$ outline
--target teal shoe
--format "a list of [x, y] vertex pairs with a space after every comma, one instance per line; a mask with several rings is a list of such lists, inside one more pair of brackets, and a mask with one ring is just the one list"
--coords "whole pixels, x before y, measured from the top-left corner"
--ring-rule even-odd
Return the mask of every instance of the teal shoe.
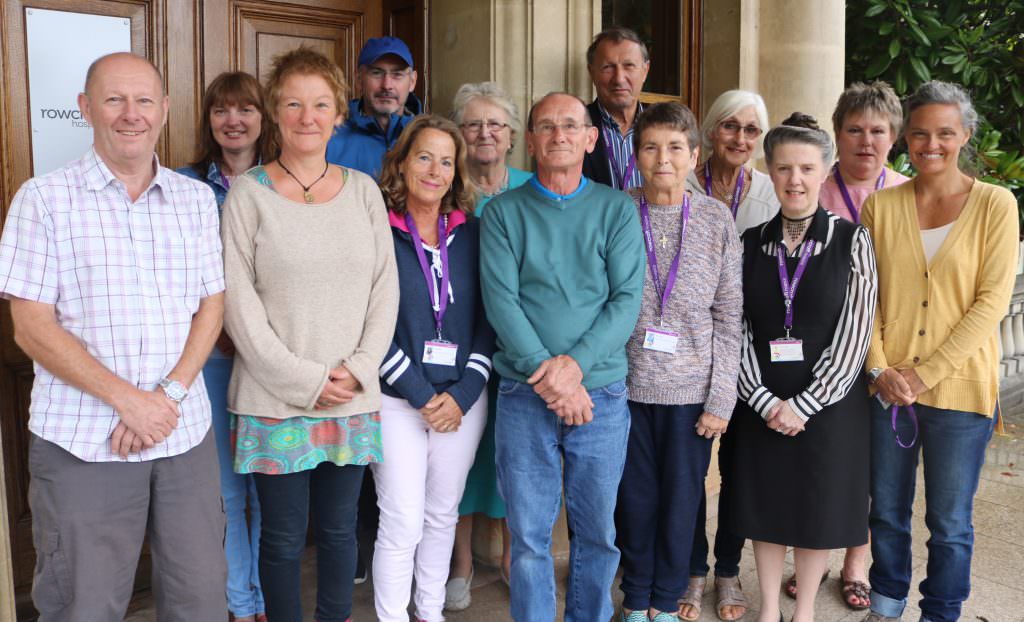
[[627, 616], [624, 611], [620, 611], [620, 622], [648, 622], [648, 618], [645, 611], [639, 610], [634, 610]]
[[651, 619], [651, 622], [679, 622], [679, 618], [675, 612], [659, 612], [655, 617]]

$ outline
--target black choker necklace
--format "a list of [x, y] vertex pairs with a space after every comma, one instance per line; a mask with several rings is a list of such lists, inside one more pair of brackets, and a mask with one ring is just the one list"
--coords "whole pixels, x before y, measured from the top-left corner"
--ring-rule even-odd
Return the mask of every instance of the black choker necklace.
[[281, 168], [298, 183], [303, 190], [303, 197], [306, 203], [310, 204], [314, 203], [314, 197], [310, 190], [314, 185], [324, 178], [328, 171], [329, 167], [329, 163], [325, 161], [325, 168], [322, 174], [315, 180], [307, 186], [302, 183], [283, 163], [279, 158], [278, 163]]
[[788, 217], [783, 214], [782, 217], [785, 221], [792, 223], [801, 223], [810, 219], [816, 214], [812, 213], [804, 217], [794, 219]]

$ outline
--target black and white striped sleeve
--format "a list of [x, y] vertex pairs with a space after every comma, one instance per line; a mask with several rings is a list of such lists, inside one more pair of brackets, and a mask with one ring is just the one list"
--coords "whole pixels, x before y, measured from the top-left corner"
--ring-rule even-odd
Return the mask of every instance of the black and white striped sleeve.
[[788, 401], [793, 411], [805, 421], [821, 410], [845, 397], [863, 371], [865, 359], [870, 342], [877, 298], [877, 275], [873, 247], [869, 232], [860, 226], [855, 235], [852, 248], [852, 268], [848, 282], [843, 308], [831, 343], [822, 353], [812, 371], [814, 379], [806, 389]]
[[763, 418], [767, 418], [773, 407], [780, 402], [779, 398], [771, 393], [762, 383], [762, 378], [754, 347], [752, 331], [748, 319], [744, 316], [742, 330], [740, 367], [738, 380], [737, 395], [740, 400], [744, 401]]

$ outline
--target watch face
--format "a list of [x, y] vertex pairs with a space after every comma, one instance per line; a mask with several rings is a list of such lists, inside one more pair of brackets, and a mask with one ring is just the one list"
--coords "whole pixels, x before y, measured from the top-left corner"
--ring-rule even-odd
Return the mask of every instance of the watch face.
[[167, 397], [177, 402], [181, 401], [187, 396], [187, 391], [183, 385], [176, 381], [165, 381], [161, 383], [161, 384]]

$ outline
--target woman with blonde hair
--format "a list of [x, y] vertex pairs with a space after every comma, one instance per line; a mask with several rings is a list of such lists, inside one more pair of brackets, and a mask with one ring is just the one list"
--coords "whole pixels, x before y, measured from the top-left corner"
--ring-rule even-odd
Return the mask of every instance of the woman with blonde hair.
[[381, 514], [373, 561], [374, 599], [377, 617], [382, 622], [407, 622], [410, 592], [414, 576], [416, 619], [428, 622], [441, 622], [459, 504], [487, 417], [486, 383], [489, 377], [495, 336], [485, 318], [479, 284], [479, 224], [472, 216], [476, 190], [467, 177], [464, 141], [455, 123], [434, 115], [419, 116], [406, 127], [384, 161], [380, 180], [388, 211], [402, 296], [393, 340], [380, 370], [384, 394], [382, 407], [383, 461], [372, 466]]
[[366, 174], [326, 163], [327, 142], [344, 117], [347, 88], [341, 69], [322, 54], [303, 47], [276, 57], [266, 83], [267, 106], [281, 148], [277, 159], [251, 169], [236, 180], [224, 204], [223, 233], [227, 285], [225, 325], [238, 350], [228, 395], [228, 409], [236, 415], [235, 472], [254, 474], [262, 512], [260, 571], [268, 618], [274, 622], [301, 622], [300, 591], [301, 563], [311, 516], [317, 563], [316, 620], [335, 622], [349, 619], [356, 562], [355, 528], [359, 493], [366, 465], [381, 461], [379, 368], [393, 333], [398, 303], [398, 284], [385, 208], [378, 186]]

